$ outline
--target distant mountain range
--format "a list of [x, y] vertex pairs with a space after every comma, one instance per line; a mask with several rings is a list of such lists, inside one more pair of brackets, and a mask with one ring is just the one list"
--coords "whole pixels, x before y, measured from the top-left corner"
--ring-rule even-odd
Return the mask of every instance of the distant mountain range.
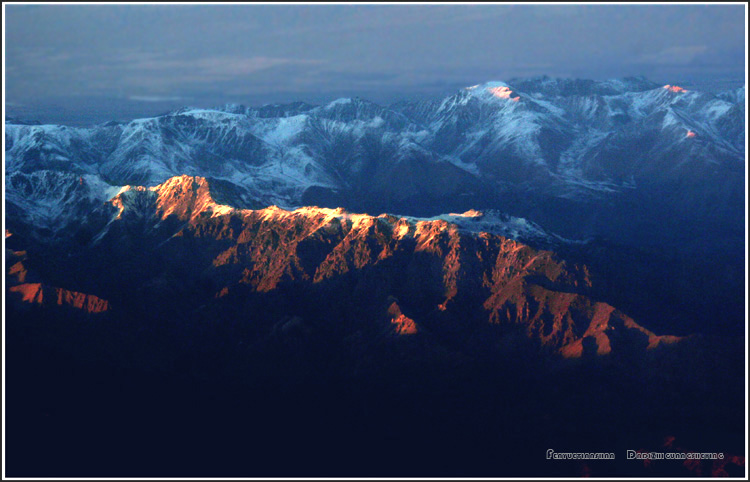
[[[448, 211], [494, 208], [536, 221], [565, 236], [582, 239], [596, 234], [647, 242], [676, 239], [706, 222], [728, 234], [742, 234], [736, 215], [743, 204], [744, 168], [744, 88], [716, 96], [636, 79], [603, 82], [560, 79], [534, 79], [510, 85], [498, 81], [467, 88], [442, 100], [399, 104], [383, 107], [361, 99], [340, 99], [322, 107], [299, 103], [248, 108], [234, 104], [213, 110], [185, 108], [159, 117], [83, 128], [18, 124], [6, 121], [6, 189], [11, 192], [43, 181], [33, 174], [42, 171], [95, 176], [99, 186], [154, 185], [179, 174], [198, 175], [227, 184], [233, 196], [225, 201], [240, 207], [320, 205], [373, 213], [385, 212], [413, 215], [433, 215]], [[538, 208], [546, 203], [556, 203], [556, 210]]]

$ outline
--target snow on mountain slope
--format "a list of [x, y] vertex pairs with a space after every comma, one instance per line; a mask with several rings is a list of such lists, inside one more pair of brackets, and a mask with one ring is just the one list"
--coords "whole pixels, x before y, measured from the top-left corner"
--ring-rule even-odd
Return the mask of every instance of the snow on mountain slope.
[[470, 210], [463, 213], [449, 213], [429, 218], [403, 217], [413, 222], [434, 221], [441, 220], [456, 226], [458, 230], [473, 233], [488, 233], [519, 241], [548, 249], [563, 244], [571, 245], [584, 243], [585, 241], [570, 240], [549, 232], [537, 224], [526, 219], [512, 216], [493, 210], [482, 212], [474, 210]]
[[[343, 98], [321, 106], [299, 103], [248, 108], [234, 104], [217, 109], [186, 108], [158, 117], [84, 128], [5, 123], [6, 169], [9, 174], [45, 171], [97, 176], [104, 181], [102, 189], [130, 184], [154, 186], [180, 174], [206, 177], [223, 184], [233, 204], [246, 208], [273, 204], [289, 207], [307, 203], [332, 205], [355, 204], [358, 210], [381, 209], [408, 213], [425, 199], [435, 204], [417, 210], [432, 213], [458, 209], [453, 200], [468, 200], [461, 208], [508, 209], [503, 197], [512, 193], [523, 216], [544, 199], [564, 199], [585, 203], [589, 198], [618, 200], [635, 194], [651, 196], [656, 186], [687, 185], [702, 192], [695, 198], [717, 196], [710, 184], [736, 176], [744, 162], [744, 88], [717, 96], [671, 85], [658, 85], [638, 78], [604, 81], [541, 78], [481, 83], [435, 101], [403, 102], [385, 107], [357, 98]], [[23, 205], [24, 191], [19, 191], [14, 202]]]
[[89, 212], [116, 194], [119, 187], [109, 185], [96, 175], [90, 174], [79, 175], [68, 172], [44, 170], [27, 174], [21, 171], [8, 173], [5, 180], [6, 209], [8, 210], [7, 221], [11, 225], [20, 222], [53, 233], [79, 220]]
[[745, 85], [736, 89], [720, 93], [717, 97], [733, 104], [741, 104], [744, 108], [745, 98]]
[[[6, 123], [7, 169], [29, 171], [50, 168], [100, 174], [114, 184], [155, 184], [178, 174], [204, 175], [227, 180], [251, 190], [255, 180], [263, 186], [254, 190], [269, 194], [270, 184], [287, 193], [274, 199], [298, 195], [309, 185], [341, 187], [350, 180], [340, 178], [366, 170], [363, 159], [345, 159], [353, 153], [378, 151], [379, 162], [390, 162], [402, 148], [424, 149], [465, 171], [517, 183], [512, 170], [521, 169], [524, 174], [560, 175], [574, 185], [583, 185], [596, 179], [572, 179], [572, 173], [583, 174], [581, 156], [572, 155], [588, 145], [590, 151], [604, 134], [637, 129], [669, 129], [676, 125], [737, 154], [737, 132], [727, 132], [736, 122], [736, 105], [726, 95], [717, 97], [672, 86], [655, 87], [641, 79], [602, 82], [541, 78], [518, 81], [520, 89], [503, 82], [490, 82], [464, 89], [440, 101], [395, 105], [387, 108], [359, 99], [341, 99], [316, 108], [302, 103], [251, 109], [229, 104], [222, 110], [185, 108], [165, 116], [85, 129], [74, 129], [61, 126], [26, 126]], [[286, 169], [287, 173], [276, 177], [269, 172]], [[647, 121], [654, 118], [661, 118], [661, 127]]]
[[29, 173], [38, 170], [52, 169], [68, 171], [79, 173], [94, 173], [98, 170], [96, 164], [102, 160], [102, 146], [98, 141], [97, 136], [99, 129], [74, 128], [66, 126], [13, 124], [5, 122], [5, 138], [6, 148], [5, 163], [7, 171], [21, 171]]

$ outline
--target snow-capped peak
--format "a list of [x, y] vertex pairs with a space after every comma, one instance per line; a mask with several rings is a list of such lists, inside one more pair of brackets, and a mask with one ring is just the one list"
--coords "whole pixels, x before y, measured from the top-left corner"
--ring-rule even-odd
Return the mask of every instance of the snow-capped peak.
[[504, 99], [513, 101], [517, 101], [521, 98], [507, 83], [500, 81], [490, 81], [485, 83], [463, 88], [463, 91], [471, 97]]
[[670, 85], [668, 84], [663, 86], [663, 88], [671, 92], [676, 93], [682, 93], [687, 92], [687, 90], [679, 86], [675, 85]]

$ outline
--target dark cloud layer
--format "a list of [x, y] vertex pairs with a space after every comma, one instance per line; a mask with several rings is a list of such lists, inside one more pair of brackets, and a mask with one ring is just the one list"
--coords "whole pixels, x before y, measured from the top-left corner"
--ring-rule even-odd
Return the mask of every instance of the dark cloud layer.
[[14, 105], [42, 104], [50, 99], [91, 98], [130, 100], [143, 103], [265, 102], [300, 99], [316, 101], [333, 95], [367, 95], [381, 102], [419, 94], [428, 95], [488, 80], [539, 75], [603, 78], [639, 75], [675, 84], [683, 79], [744, 78], [745, 40], [745, 5], [286, 5], [5, 5], [6, 97]]

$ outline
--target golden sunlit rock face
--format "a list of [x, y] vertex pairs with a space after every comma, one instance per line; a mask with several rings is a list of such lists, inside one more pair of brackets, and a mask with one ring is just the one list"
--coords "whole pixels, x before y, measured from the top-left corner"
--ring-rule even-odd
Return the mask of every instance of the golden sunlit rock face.
[[156, 215], [163, 219], [173, 215], [182, 220], [191, 220], [202, 215], [216, 216], [233, 211], [231, 207], [216, 203], [210, 194], [207, 180], [203, 177], [182, 175], [173, 177], [161, 184], [150, 188], [139, 186], [125, 186], [120, 191], [109, 203], [119, 210], [118, 218], [126, 207], [128, 197], [138, 193], [142, 193], [153, 197], [156, 209]]
[[24, 283], [9, 288], [10, 293], [20, 295], [21, 301], [34, 304], [55, 304], [59, 306], [66, 306], [81, 310], [90, 313], [101, 313], [106, 312], [109, 308], [109, 302], [93, 295], [63, 289], [46, 286], [40, 283]]
[[669, 336], [659, 336], [635, 323], [632, 319], [616, 311], [613, 307], [603, 303], [595, 303], [591, 305], [587, 303], [586, 310], [592, 315], [592, 322], [582, 337], [575, 340], [561, 349], [561, 354], [567, 358], [579, 358], [584, 355], [585, 346], [588, 342], [597, 355], [606, 355], [612, 352], [612, 338], [633, 346], [630, 348], [640, 348], [653, 349], [662, 344], [670, 344], [680, 341], [683, 337]]
[[[12, 265], [8, 271], [8, 277], [15, 277], [19, 283], [24, 283], [26, 279], [28, 273], [22, 261], [18, 261], [18, 262]], [[13, 254], [20, 255], [20, 251]]]
[[398, 302], [393, 302], [388, 309], [388, 313], [391, 318], [391, 323], [395, 326], [393, 327], [395, 335], [415, 335], [418, 331], [416, 323], [410, 318], [401, 313], [401, 310], [397, 303]]
[[[484, 232], [468, 232], [443, 219], [417, 219], [383, 214], [376, 216], [311, 206], [288, 210], [273, 206], [259, 210], [237, 209], [215, 202], [206, 178], [180, 175], [151, 188], [125, 186], [110, 202], [113, 212], [106, 229], [129, 223], [126, 214], [134, 210], [157, 226], [168, 224], [175, 230], [163, 233], [169, 239], [164, 256], [170, 258], [169, 250], [185, 245], [185, 263], [202, 263], [195, 268], [220, 283], [210, 295], [217, 302], [231, 298], [233, 291], [249, 287], [257, 293], [271, 293], [283, 285], [317, 285], [362, 272], [377, 272], [386, 285], [399, 285], [403, 291], [423, 297], [426, 291], [433, 299], [417, 312], [424, 314], [407, 316], [402, 311], [411, 301], [399, 295], [400, 302], [389, 302], [387, 312], [392, 333], [399, 335], [420, 335], [421, 316], [434, 314], [458, 324], [468, 313], [488, 326], [511, 326], [550, 351], [572, 359], [590, 354], [608, 355], [621, 349], [644, 350], [679, 341], [679, 337], [657, 336], [614, 307], [591, 298], [592, 278], [586, 266], [568, 263], [550, 251], [535, 249], [519, 241]], [[47, 286], [30, 276], [24, 264], [25, 252], [13, 252], [6, 272], [13, 283], [9, 292], [27, 303], [64, 305], [92, 313], [102, 313], [110, 308], [107, 300], [82, 292]], [[484, 215], [480, 211], [472, 210], [452, 216], [481, 219]]]
[[228, 206], [218, 205], [210, 195], [208, 183], [205, 178], [182, 175], [172, 178], [157, 186], [150, 189], [157, 193], [157, 210], [160, 216], [164, 218], [172, 214], [176, 215], [181, 219], [193, 219], [203, 214], [220, 215], [230, 212], [232, 208]]
[[10, 292], [20, 294], [23, 302], [41, 304], [44, 300], [42, 285], [39, 283], [26, 283], [16, 286], [10, 287]]
[[[24, 303], [43, 305], [50, 305], [65, 306], [93, 314], [106, 312], [109, 308], [109, 302], [96, 296], [51, 286], [38, 282], [28, 282], [31, 278], [35, 278], [34, 274], [29, 272], [25, 264], [28, 254], [24, 251], [6, 250], [6, 260], [10, 263], [10, 268], [6, 270], [6, 284], [10, 295]], [[6, 238], [11, 236], [10, 232], [6, 230]]]
[[[679, 340], [673, 337], [661, 337], [641, 327], [630, 318], [606, 303], [594, 301], [584, 294], [593, 285], [586, 266], [568, 264], [549, 251], [534, 249], [520, 242], [492, 234], [467, 232], [444, 220], [422, 220], [386, 215], [351, 214], [340, 208], [303, 207], [290, 211], [274, 206], [257, 210], [236, 209], [216, 203], [204, 178], [180, 175], [150, 189], [126, 188], [121, 195], [132, 189], [144, 196], [152, 196], [155, 219], [173, 217], [185, 223], [173, 238], [198, 240], [209, 243], [219, 241], [225, 246], [212, 255], [210, 268], [227, 274], [223, 286], [214, 293], [214, 299], [224, 298], [236, 287], [248, 285], [258, 292], [271, 292], [284, 283], [320, 283], [362, 270], [378, 268], [399, 259], [423, 259], [429, 268], [426, 272], [411, 272], [412, 284], [439, 287], [441, 294], [432, 309], [459, 321], [467, 301], [483, 311], [485, 322], [491, 325], [511, 325], [522, 327], [528, 337], [566, 357], [580, 357], [587, 353], [607, 355], [616, 349], [610, 341], [617, 338], [617, 345], [643, 350]], [[420, 320], [408, 317], [401, 312], [401, 306], [394, 301], [387, 310], [395, 333], [401, 335], [418, 335]], [[454, 216], [481, 218], [482, 212], [470, 210]], [[118, 218], [127, 204], [117, 197], [111, 203], [119, 209]]]

